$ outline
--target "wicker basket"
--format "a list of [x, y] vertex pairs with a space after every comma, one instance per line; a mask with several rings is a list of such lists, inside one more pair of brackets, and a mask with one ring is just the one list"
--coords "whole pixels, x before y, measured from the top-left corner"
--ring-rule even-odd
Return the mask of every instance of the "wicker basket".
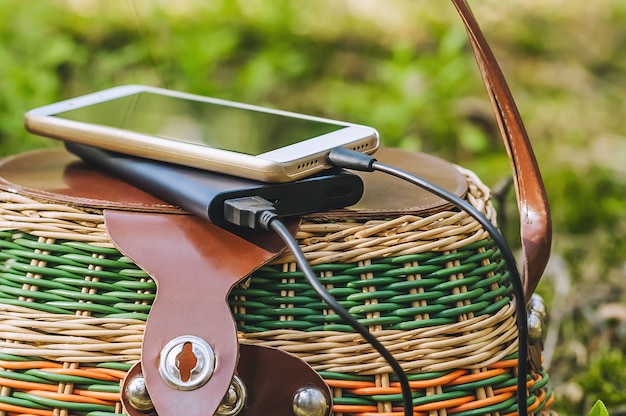
[[[306, 217], [296, 236], [316, 272], [331, 293], [382, 341], [406, 370], [413, 390], [416, 414], [433, 415], [515, 414], [516, 410], [516, 368], [517, 334], [511, 284], [503, 262], [491, 239], [470, 216], [451, 210], [428, 215], [402, 215], [397, 217], [330, 222], [327, 217]], [[101, 212], [33, 199], [10, 192], [1, 192], [0, 202], [0, 414], [33, 414], [40, 415], [85, 414], [96, 416], [122, 413], [119, 384], [132, 364], [140, 358], [142, 336], [156, 286], [148, 275], [111, 245]], [[389, 415], [399, 411], [400, 390], [385, 362], [318, 299], [297, 269], [290, 254], [285, 253], [249, 277], [230, 294], [229, 303], [238, 326], [240, 343], [269, 346], [291, 352], [310, 364], [332, 387], [334, 415]], [[546, 412], [553, 398], [545, 372], [528, 374], [528, 409], [533, 413]], [[470, 188], [466, 198], [495, 222], [488, 191], [471, 172], [463, 170]]]
[[[527, 403], [516, 403], [518, 334], [511, 276], [489, 235], [467, 214], [446, 208], [429, 211], [378, 212], [378, 216], [344, 219], [325, 215], [305, 217], [296, 235], [301, 246], [326, 288], [391, 351], [410, 379], [416, 415], [513, 415], [524, 405], [531, 414], [547, 414], [553, 398], [546, 373], [540, 369], [527, 374]], [[55, 415], [82, 414], [98, 416], [123, 413], [119, 385], [140, 356], [147, 316], [154, 301], [156, 286], [151, 277], [114, 247], [108, 235], [101, 206], [70, 207], [42, 194], [32, 199], [8, 185], [0, 195], [0, 415]], [[237, 324], [239, 343], [278, 348], [296, 355], [317, 371], [332, 390], [334, 415], [401, 415], [401, 391], [385, 361], [316, 297], [287, 253], [253, 273], [230, 293], [229, 304]], [[463, 19], [514, 170], [520, 211], [526, 297], [532, 294], [549, 256], [550, 220], [545, 192], [530, 143], [504, 78], [467, 4], [462, 0], [452, 0]], [[495, 222], [488, 191], [472, 173], [461, 170], [468, 183], [467, 200]]]

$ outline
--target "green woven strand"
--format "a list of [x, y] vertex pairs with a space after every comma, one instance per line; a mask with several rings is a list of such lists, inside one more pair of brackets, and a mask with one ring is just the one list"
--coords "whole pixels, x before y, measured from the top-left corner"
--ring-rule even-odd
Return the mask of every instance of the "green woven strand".
[[263, 297], [259, 299], [260, 303], [270, 305], [280, 305], [285, 304], [302, 305], [306, 305], [316, 300], [310, 297], [304, 296], [273, 296], [271, 297]]
[[381, 274], [383, 276], [387, 276], [396, 277], [408, 275], [418, 275], [427, 276], [435, 272], [441, 268], [437, 265], [420, 265], [418, 266], [412, 266], [392, 269], [388, 270]]
[[393, 283], [388, 286], [388, 289], [400, 291], [406, 291], [412, 289], [429, 288], [441, 283], [442, 281], [441, 279], [429, 278], [420, 278], [422, 279], [400, 281]]
[[482, 301], [484, 302], [480, 302], [462, 306], [448, 309], [433, 315], [433, 318], [441, 317], [442, 318], [457, 317], [461, 315], [472, 313], [479, 316], [484, 314], [484, 309], [490, 306], [488, 302]]
[[489, 315], [493, 315], [499, 311], [511, 302], [511, 300], [508, 296], [486, 307], [483, 311], [484, 314]]
[[387, 300], [397, 303], [411, 303], [422, 301], [426, 301], [436, 299], [446, 295], [446, 292], [442, 291], [432, 290], [426, 290], [426, 291], [415, 293], [406, 293], [399, 295], [393, 296]]
[[113, 291], [111, 292], [107, 292], [103, 293], [103, 296], [109, 296], [118, 299], [124, 300], [145, 301], [152, 301], [155, 297], [155, 293], [140, 293], [128, 291], [123, 292], [121, 291]]
[[[419, 397], [415, 397], [416, 393], [413, 393], [414, 396], [413, 401], [414, 406], [424, 405], [430, 403], [453, 399], [466, 396], [468, 393], [463, 391], [459, 392], [453, 392], [447, 392], [436, 394], [425, 396], [427, 395], [420, 395]], [[373, 399], [380, 402], [399, 402], [403, 399], [401, 394], [385, 394], [375, 395], [377, 394], [369, 396]]]
[[[433, 287], [433, 290], [437, 290], [452, 291], [452, 290], [460, 287], [465, 286], [471, 285], [477, 283], [481, 278], [478, 276], [474, 276], [472, 277], [466, 277], [454, 280], [447, 280]], [[473, 264], [472, 266], [470, 270], [474, 268]], [[455, 274], [454, 272], [449, 275]]]
[[453, 304], [470, 300], [476, 299], [485, 294], [485, 290], [480, 288], [470, 290], [463, 292], [442, 296], [437, 301], [443, 304]]
[[0, 293], [5, 293], [13, 296], [17, 298], [22, 297], [31, 298], [48, 302], [53, 301], [65, 301], [70, 299], [61, 295], [52, 293], [52, 290], [48, 291], [31, 290], [12, 287], [0, 287]]
[[[503, 413], [514, 413], [518, 411], [518, 404], [516, 401], [514, 404], [509, 406], [507, 409], [503, 409]], [[537, 399], [537, 397], [533, 395], [532, 395], [527, 398], [526, 403], [527, 408], [533, 405]], [[539, 410], [535, 410], [536, 413]]]
[[380, 300], [400, 295], [400, 292], [388, 290], [377, 290], [370, 292], [363, 292], [359, 291], [348, 296], [346, 300], [352, 301], [356, 301], [358, 302], [372, 300]]
[[[45, 410], [50, 408], [48, 407], [27, 399], [17, 397], [5, 396], [0, 396], [0, 402], [11, 405], [18, 406], [31, 409], [40, 409]], [[20, 393], [13, 393], [17, 395]]]
[[115, 406], [99, 405], [101, 404], [84, 403], [64, 401], [40, 397], [33, 394], [14, 392], [15, 397], [33, 402], [51, 408], [57, 407], [80, 411], [108, 411], [115, 412]]
[[73, 274], [63, 270], [55, 268], [47, 267], [34, 266], [29, 264], [21, 263], [17, 261], [7, 263], [6, 271], [11, 270], [17, 271], [23, 273], [29, 273], [48, 276], [63, 278], [75, 278], [80, 277]]
[[155, 282], [150, 280], [145, 282], [139, 281], [130, 281], [121, 281], [113, 283], [113, 286], [117, 289], [121, 288], [136, 291], [150, 291], [155, 292], [157, 287]]
[[106, 315], [107, 318], [118, 319], [129, 319], [136, 320], [147, 321], [148, 317], [148, 313], [130, 312], [126, 313], [120, 313], [110, 314]]
[[3, 250], [4, 254], [12, 255], [12, 256], [29, 260], [30, 261], [32, 259], [45, 262], [49, 264], [56, 264], [60, 265], [62, 264], [75, 266], [81, 264], [78, 262], [76, 262], [66, 257], [68, 255], [63, 255], [59, 256], [51, 254], [46, 254], [38, 253], [21, 249], [9, 249], [7, 250]]
[[7, 232], [0, 232], [0, 249], [4, 249], [2, 251], [5, 249], [18, 249], [18, 250], [22, 248], [22, 246], [12, 241], [11, 240], [12, 234]]
[[[384, 276], [380, 277], [375, 277], [371, 279], [357, 280], [348, 281], [347, 286], [355, 289], [362, 289], [363, 287], [378, 286], [384, 286], [386, 287], [397, 281], [394, 277], [387, 277]], [[351, 276], [352, 280], [354, 278]]]
[[[151, 305], [142, 303], [132, 303], [118, 302], [113, 305], [113, 307], [121, 311], [136, 313], [138, 312], [148, 314], [151, 309]], [[120, 312], [123, 313], [125, 312]]]
[[533, 393], [534, 392], [545, 387], [549, 382], [549, 378], [545, 370], [540, 372], [541, 377], [542, 376], [541, 380], [540, 380], [533, 385], [529, 390], [529, 392]]
[[494, 389], [501, 384], [511, 380], [515, 383], [517, 378], [511, 373], [505, 373], [481, 380], [467, 383], [460, 385], [444, 387], [443, 390], [446, 391], [464, 391], [467, 395], [467, 392], [473, 390], [490, 386], [494, 387]]
[[24, 374], [31, 375], [50, 381], [56, 382], [58, 383], [62, 382], [66, 383], [83, 384], [98, 384], [119, 385], [119, 382], [109, 381], [111, 382], [86, 377], [54, 373], [43, 370], [35, 369], [29, 369], [24, 372]]
[[429, 305], [417, 307], [401, 308], [397, 309], [394, 314], [401, 317], [411, 317], [429, 314], [435, 314], [444, 311], [449, 307], [447, 305], [439, 304], [435, 304], [433, 305]]
[[55, 282], [59, 282], [64, 283], [69, 290], [73, 290], [75, 291], [77, 287], [82, 288], [83, 287], [110, 291], [119, 290], [120, 288], [114, 284], [103, 281], [88, 280], [78, 277], [80, 278], [57, 278], [52, 280]]
[[0, 360], [11, 361], [17, 361], [21, 362], [32, 361], [36, 361], [41, 360], [37, 357], [33, 356], [24, 357], [26, 356], [20, 356], [9, 354], [4, 353], [0, 353]]
[[[141, 269], [138, 268], [134, 269], [130, 269], [126, 268], [128, 269], [123, 269], [118, 272], [120, 276], [128, 277], [136, 279], [143, 279], [141, 278], [150, 279], [150, 275]], [[125, 266], [128, 267], [128, 265]]]
[[359, 396], [360, 397], [352, 396], [345, 396], [341, 397], [333, 397], [333, 404], [342, 405], [372, 406], [378, 404], [373, 400], [368, 400], [367, 398]]
[[98, 246], [82, 242], [76, 241], [65, 241], [60, 245], [67, 247], [69, 247], [89, 253], [94, 253], [106, 255], [112, 255], [121, 256], [120, 252], [116, 249], [112, 247], [108, 247]]
[[[343, 319], [339, 315], [335, 314], [329, 314], [325, 315], [319, 314], [306, 316], [305, 315], [304, 319], [312, 324], [338, 324], [343, 322]], [[317, 325], [312, 327], [310, 331], [327, 330], [326, 327]], [[318, 329], [312, 329], [316, 327]]]
[[279, 321], [269, 321], [263, 322], [263, 329], [261, 332], [265, 330], [286, 329], [307, 331], [310, 330], [311, 323], [307, 321], [285, 320], [281, 320]]
[[290, 307], [288, 308], [268, 308], [262, 309], [256, 312], [266, 316], [272, 317], [285, 316], [305, 316], [313, 314], [317, 311], [309, 308], [295, 307]]
[[57, 266], [58, 269], [64, 270], [72, 273], [76, 275], [81, 277], [85, 276], [96, 277], [104, 279], [110, 279], [115, 281], [122, 280], [126, 279], [126, 277], [118, 273], [106, 270], [90, 269], [88, 266], [92, 263], [81, 264], [75, 263], [77, 264], [65, 264]]
[[344, 373], [324, 371], [320, 371], [316, 372], [325, 380], [336, 380], [359, 381], [373, 381], [373, 378], [370, 376], [360, 376], [355, 374], [349, 373]]
[[52, 384], [49, 380], [30, 374], [20, 373], [22, 372], [12, 371], [0, 370], [0, 377], [21, 381], [27, 382], [47, 384]]
[[94, 312], [103, 314], [120, 313], [125, 311], [116, 308], [104, 305], [84, 302], [62, 301], [53, 301], [48, 303], [48, 305], [55, 307], [61, 308], [73, 313], [73, 312], [78, 310], [85, 311]]
[[0, 298], [3, 303], [8, 305], [17, 306], [33, 309], [48, 313], [57, 314], [72, 314], [76, 311], [70, 311], [57, 307], [50, 305], [46, 303], [32, 302], [25, 301], [13, 298], [7, 298], [2, 296], [2, 292], [0, 290]]
[[376, 303], [356, 306], [349, 309], [350, 314], [365, 314], [370, 313], [383, 312], [396, 311], [398, 308], [398, 304], [394, 303], [381, 303]]
[[125, 266], [125, 264], [118, 262], [120, 261], [104, 258], [94, 257], [87, 254], [73, 254], [69, 254], [63, 255], [63, 257], [77, 262], [83, 264], [90, 264], [102, 267], [113, 268], [121, 268]]
[[432, 318], [410, 321], [406, 321], [392, 326], [391, 329], [409, 330], [422, 328], [435, 326], [453, 324], [455, 320], [448, 318], [434, 318], [430, 317]]
[[[21, 238], [17, 238], [12, 241], [22, 247], [24, 247], [33, 250], [37, 250], [44, 251], [57, 254], [60, 253], [67, 254], [76, 253], [80, 253], [81, 251], [66, 244], [50, 243], [45, 243], [38, 241], [38, 237], [22, 234]], [[25, 238], [28, 236], [29, 238]]]
[[119, 299], [115, 297], [102, 294], [94, 293], [84, 293], [80, 291], [73, 290], [73, 291], [61, 289], [53, 289], [46, 292], [47, 293], [61, 296], [65, 299], [54, 299], [57, 300], [76, 300], [88, 302], [95, 302], [99, 304], [110, 304], [119, 301]]

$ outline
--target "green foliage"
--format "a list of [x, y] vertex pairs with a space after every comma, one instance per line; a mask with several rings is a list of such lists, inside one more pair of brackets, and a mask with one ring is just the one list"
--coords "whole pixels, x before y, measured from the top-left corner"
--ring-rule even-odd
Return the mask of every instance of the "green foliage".
[[591, 410], [589, 414], [589, 416], [609, 416], [608, 410], [602, 401], [598, 400], [594, 405]]
[[[210, 7], [197, 4], [193, 12], [179, 14], [140, 2], [130, 4], [126, 9], [95, 3], [74, 10], [49, 1], [32, 8], [27, 2], [2, 0], [5, 9], [11, 9], [0, 29], [8, 65], [4, 70], [15, 76], [2, 79], [7, 95], [0, 103], [3, 116], [0, 133], [3, 155], [26, 148], [32, 139], [21, 130], [21, 116], [27, 109], [63, 98], [123, 83], [159, 84], [170, 88], [352, 121], [376, 126], [386, 144], [413, 149], [425, 149], [456, 159], [459, 154], [473, 154], [487, 151], [488, 139], [482, 130], [473, 126], [457, 108], [460, 99], [481, 89], [462, 26], [425, 20], [421, 23], [434, 37], [414, 43], [406, 39], [384, 45], [362, 21], [350, 16], [335, 20], [352, 30], [330, 35], [324, 30], [313, 32], [302, 7], [315, 14], [324, 13], [323, 7], [282, 0], [273, 2], [271, 9], [254, 2], [243, 5], [230, 1], [213, 2]], [[38, 21], [37, 25], [24, 24], [28, 17]], [[37, 140], [31, 147], [40, 147], [43, 141]]]
[[607, 407], [622, 405], [626, 402], [626, 358], [622, 351], [614, 349], [607, 353], [597, 357], [592, 361], [587, 372], [580, 376], [580, 384], [584, 389], [589, 401], [593, 402], [601, 399]]

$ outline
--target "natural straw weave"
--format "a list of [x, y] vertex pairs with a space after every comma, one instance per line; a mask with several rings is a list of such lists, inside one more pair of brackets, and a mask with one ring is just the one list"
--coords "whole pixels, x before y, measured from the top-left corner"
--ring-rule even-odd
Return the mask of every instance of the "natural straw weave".
[[[328, 290], [392, 352], [408, 375], [413, 390], [416, 415], [449, 415], [514, 414], [516, 410], [515, 381], [517, 330], [510, 277], [495, 245], [479, 225], [467, 214], [450, 210], [423, 216], [417, 213], [396, 218], [329, 220], [329, 215], [305, 218], [297, 234], [301, 247]], [[19, 414], [54, 415], [83, 414], [98, 416], [122, 413], [118, 387], [128, 368], [139, 359], [144, 323], [155, 295], [155, 285], [149, 276], [110, 244], [101, 212], [30, 199], [14, 193], [1, 192], [0, 203], [0, 416]], [[380, 356], [319, 300], [296, 267], [291, 254], [285, 253], [235, 287], [229, 298], [242, 343], [276, 347], [300, 356], [323, 376], [334, 392], [334, 415], [400, 415], [401, 391]], [[528, 409], [534, 413], [545, 413], [552, 399], [547, 376], [543, 372], [528, 374]], [[470, 171], [462, 170], [470, 184], [467, 199], [495, 223], [495, 213], [489, 201], [489, 191]]]

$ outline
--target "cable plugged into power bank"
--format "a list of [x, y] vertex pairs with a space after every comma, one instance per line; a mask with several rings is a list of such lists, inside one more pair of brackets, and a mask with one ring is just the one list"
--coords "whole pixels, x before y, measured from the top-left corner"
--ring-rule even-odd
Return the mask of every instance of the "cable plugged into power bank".
[[270, 230], [270, 222], [274, 219], [278, 218], [274, 204], [258, 196], [250, 196], [226, 200], [224, 207], [224, 216], [227, 221], [236, 225], [242, 226], [253, 229], [259, 229]]
[[400, 365], [393, 356], [368, 329], [358, 322], [327, 290], [319, 281], [300, 248], [298, 243], [275, 212], [275, 208], [272, 203], [259, 197], [254, 196], [226, 200], [224, 206], [224, 214], [226, 219], [233, 224], [254, 229], [274, 230], [281, 238], [292, 252], [300, 269], [307, 281], [324, 302], [338, 315], [370, 344], [385, 360], [392, 369], [400, 384], [403, 398], [405, 416], [414, 416], [411, 390], [408, 379]]
[[520, 276], [515, 258], [502, 234], [481, 212], [465, 200], [450, 192], [422, 178], [400, 169], [385, 164], [378, 161], [373, 157], [344, 148], [339, 147], [332, 150], [327, 158], [333, 166], [349, 169], [368, 172], [379, 171], [404, 180], [430, 192], [446, 200], [459, 209], [466, 212], [476, 220], [490, 236], [500, 251], [510, 273], [515, 296], [516, 313], [516, 321], [519, 333], [517, 388], [518, 414], [522, 416], [527, 416], [527, 392], [526, 377], [528, 370], [528, 342], [526, 308], [524, 297], [523, 283]]

